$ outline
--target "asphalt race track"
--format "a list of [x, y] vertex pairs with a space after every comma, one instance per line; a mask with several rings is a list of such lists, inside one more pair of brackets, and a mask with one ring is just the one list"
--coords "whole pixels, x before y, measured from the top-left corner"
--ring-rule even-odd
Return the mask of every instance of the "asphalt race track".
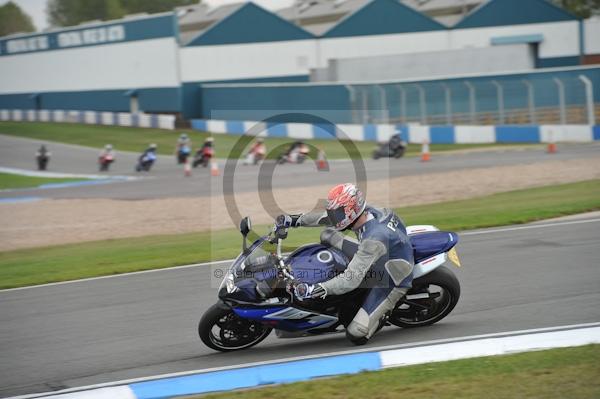
[[[92, 198], [141, 199], [192, 196], [204, 196], [223, 192], [223, 178], [210, 177], [209, 170], [200, 167], [194, 170], [191, 178], [184, 177], [181, 165], [177, 165], [173, 156], [161, 156], [150, 173], [137, 174], [133, 170], [138, 155], [117, 150], [117, 159], [107, 176], [116, 175], [143, 176], [139, 180], [109, 184], [63, 188], [15, 190], [0, 192], [0, 198], [10, 198], [28, 196], [47, 198]], [[458, 154], [434, 154], [432, 162], [422, 163], [415, 157], [396, 160], [383, 159], [376, 161], [364, 160], [368, 181], [393, 177], [424, 174], [472, 168], [534, 163], [552, 160], [562, 160], [597, 157], [599, 145], [586, 143], [580, 144], [560, 145], [558, 153], [550, 156], [540, 147], [523, 150], [498, 150]], [[357, 181], [351, 161], [331, 161], [329, 171], [317, 172], [314, 161], [299, 165], [281, 165], [276, 167], [273, 175], [272, 184], [274, 188], [301, 187], [338, 183], [342, 181]], [[47, 143], [53, 155], [49, 167], [49, 171], [84, 174], [98, 174], [96, 161], [100, 150], [56, 143]], [[37, 140], [26, 139], [0, 135], [0, 166], [34, 170], [34, 155], [41, 142]], [[259, 167], [239, 165], [235, 171], [234, 184], [235, 192], [256, 191], [259, 187], [258, 183]], [[224, 161], [220, 160], [220, 171], [223, 176]], [[265, 163], [265, 170], [275, 165]]]
[[[257, 347], [236, 353], [221, 354], [204, 347], [197, 336], [196, 328], [199, 317], [216, 299], [216, 288], [210, 285], [210, 266], [197, 266], [16, 290], [0, 291], [0, 396], [17, 395], [152, 375], [353, 349], [341, 334], [310, 338], [281, 340], [271, 336]], [[553, 222], [463, 233], [458, 249], [464, 267], [455, 270], [462, 284], [462, 297], [453, 313], [437, 325], [419, 329], [384, 328], [370, 343], [371, 347], [481, 334], [600, 321], [600, 274], [597, 252], [600, 242], [600, 219], [590, 218], [567, 222]]]

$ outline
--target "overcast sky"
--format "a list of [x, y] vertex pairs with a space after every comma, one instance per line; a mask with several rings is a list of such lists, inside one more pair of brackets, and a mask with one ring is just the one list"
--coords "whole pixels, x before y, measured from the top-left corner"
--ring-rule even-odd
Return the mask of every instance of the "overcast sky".
[[[33, 18], [36, 29], [41, 30], [48, 26], [45, 13], [46, 0], [11, 0], [16, 3]], [[273, 10], [283, 8], [293, 3], [293, 0], [252, 0], [256, 3], [265, 8]], [[244, 0], [205, 0], [203, 1], [212, 7], [232, 3], [237, 3]], [[0, 4], [4, 4], [8, 2], [8, 0], [0, 0]]]

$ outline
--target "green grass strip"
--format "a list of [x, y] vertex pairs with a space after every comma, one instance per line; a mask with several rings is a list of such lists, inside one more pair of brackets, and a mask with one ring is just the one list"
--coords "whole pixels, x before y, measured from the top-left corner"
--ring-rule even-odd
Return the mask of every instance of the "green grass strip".
[[[180, 129], [176, 131], [170, 131], [159, 129], [60, 123], [26, 122], [0, 122], [0, 134], [73, 144], [101, 149], [105, 144], [112, 144], [117, 151], [126, 151], [141, 152], [151, 143], [156, 143], [160, 154], [170, 155], [174, 153], [177, 137], [182, 133], [187, 133], [196, 149], [210, 133], [186, 129]], [[368, 142], [353, 142], [359, 152], [348, 154], [343, 142], [335, 140], [306, 140], [306, 142], [324, 150], [329, 159], [370, 158], [376, 143]], [[229, 158], [233, 147], [240, 137], [236, 135], [214, 134], [216, 154], [217, 158]], [[432, 151], [442, 151], [488, 147], [510, 147], [511, 144], [440, 144], [431, 146]], [[273, 151], [270, 157], [276, 157], [287, 148], [292, 140], [285, 138], [267, 138], [265, 141], [268, 151]], [[420, 151], [420, 145], [410, 144], [406, 155], [417, 155]], [[316, 160], [316, 153], [311, 156]]]
[[80, 181], [89, 180], [82, 178], [56, 178], [38, 177], [28, 176], [6, 173], [0, 173], [0, 190], [9, 189], [29, 188], [36, 187], [44, 184], [55, 183], [62, 183]]
[[484, 398], [489, 399], [512, 398], [543, 399], [567, 398], [574, 399], [600, 398], [600, 345], [589, 345], [580, 347], [556, 349], [510, 355], [469, 359], [412, 366], [359, 374], [252, 390], [202, 396], [207, 399], [222, 399], [226, 398], [245, 399], [313, 399], [317, 397], [336, 399], [358, 399], [371, 398], [384, 399], [399, 398], [422, 399], [477, 399]]
[[[0, 288], [9, 288], [144, 270], [170, 267], [180, 265], [235, 257], [240, 251], [241, 237], [237, 231], [231, 229], [220, 231], [120, 239], [2, 252], [0, 254]], [[542, 219], [600, 209], [600, 179], [583, 182], [515, 191], [471, 199], [397, 209], [397, 213], [409, 224], [433, 224], [442, 229], [457, 231], [475, 228], [524, 223]], [[319, 229], [292, 229], [286, 242], [287, 248], [318, 240]], [[254, 229], [262, 235], [267, 226], [259, 226]]]

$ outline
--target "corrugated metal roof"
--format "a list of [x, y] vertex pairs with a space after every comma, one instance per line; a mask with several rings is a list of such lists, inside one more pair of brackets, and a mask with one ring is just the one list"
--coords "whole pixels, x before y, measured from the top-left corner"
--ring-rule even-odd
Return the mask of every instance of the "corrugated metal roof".
[[[293, 22], [314, 34], [320, 35], [329, 30], [343, 19], [371, 1], [372, 0], [301, 0], [296, 5], [279, 10], [277, 14], [284, 18]], [[487, 0], [396, 0], [432, 18], [446, 26], [452, 26], [462, 19], [467, 13]]]
[[352, 13], [347, 15], [328, 31], [324, 35], [324, 37], [341, 37], [371, 35], [432, 31], [445, 29], [445, 27], [436, 21], [406, 5], [395, 0], [372, 0]]
[[474, 9], [454, 27], [459, 28], [473, 28], [493, 26], [503, 26], [538, 23], [577, 20], [575, 16], [545, 0], [489, 0]]
[[222, 7], [210, 10], [201, 10], [194, 16], [189, 14], [186, 33], [190, 33], [190, 36], [186, 36], [185, 45], [190, 46], [199, 46], [248, 43], [253, 43], [311, 39], [315, 37], [311, 33], [271, 12], [251, 2], [247, 2], [228, 7]]
[[180, 7], [175, 9], [179, 16], [180, 38], [181, 42], [185, 45], [192, 39], [198, 36], [216, 24], [234, 13], [244, 6], [248, 2], [239, 2], [214, 8], [210, 8], [203, 4], [186, 7]]

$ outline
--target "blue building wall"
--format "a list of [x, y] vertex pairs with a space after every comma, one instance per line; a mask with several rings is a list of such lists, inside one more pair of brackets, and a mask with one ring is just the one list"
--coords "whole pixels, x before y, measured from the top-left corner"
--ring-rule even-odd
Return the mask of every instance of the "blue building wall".
[[[89, 110], [113, 112], [130, 112], [130, 97], [126, 89], [121, 90], [105, 90], [40, 93], [8, 94], [0, 95], [0, 109], [36, 109], [59, 110]], [[178, 113], [180, 109], [180, 88], [148, 88], [136, 90], [140, 110], [145, 112], [160, 113]]]
[[[213, 83], [225, 83], [229, 84], [234, 83], [257, 83], [280, 82], [309, 82], [309, 75], [298, 75], [296, 76], [290, 76], [266, 78], [242, 79], [236, 80], [204, 82], [183, 82], [181, 90], [181, 113], [185, 119], [200, 118], [210, 116], [210, 109], [206, 109], [207, 114], [204, 113], [205, 111], [202, 105], [203, 93], [206, 89], [202, 88], [202, 84]], [[236, 101], [232, 97], [229, 101]]]
[[[132, 20], [122, 20], [101, 24], [92, 24], [80, 27], [67, 28], [54, 32], [39, 34], [20, 35], [0, 39], [0, 56], [7, 56], [34, 52], [58, 50], [104, 45], [110, 43], [118, 43], [178, 36], [178, 26], [176, 17], [173, 12], [166, 15]], [[11, 42], [20, 41], [25, 42], [25, 48], [17, 52], [10, 52], [7, 45]], [[75, 41], [71, 40], [68, 45], [60, 43], [59, 36], [71, 33], [76, 34]], [[123, 36], [111, 37], [109, 30], [115, 27], [122, 28]]]
[[[349, 92], [345, 85], [328, 85], [235, 87], [204, 87], [199, 91], [201, 109], [200, 118], [209, 119], [214, 111], [227, 110], [232, 120], [260, 120], [277, 112], [302, 111], [311, 112], [337, 123], [352, 123], [352, 116]], [[580, 86], [567, 86], [566, 101], [568, 105], [583, 104], [583, 86], [578, 79], [578, 75], [584, 75], [591, 79], [595, 88], [599, 88], [594, 91], [595, 101], [600, 103], [600, 67], [583, 70], [543, 72], [472, 78], [437, 80], [419, 83], [427, 91], [427, 115], [444, 115], [446, 107], [444, 93], [441, 83], [447, 84], [452, 90], [452, 113], [469, 113], [469, 91], [464, 82], [468, 81], [476, 87], [477, 112], [493, 112], [498, 109], [497, 90], [490, 81], [495, 79], [503, 85], [506, 94], [504, 105], [506, 109], [526, 109], [528, 105], [527, 88], [521, 81], [526, 78], [534, 85], [536, 107], [556, 107], [558, 103], [557, 87], [551, 80], [554, 76]], [[403, 84], [407, 94], [407, 117], [417, 119], [421, 113], [418, 89], [408, 82]], [[400, 92], [395, 85], [383, 85], [387, 93], [388, 107], [391, 118], [400, 116]], [[376, 109], [380, 108], [380, 93], [374, 86], [370, 86], [367, 90], [369, 108]], [[301, 122], [298, 120], [281, 119], [287, 122]], [[355, 86], [357, 90], [361, 90], [360, 86]]]

